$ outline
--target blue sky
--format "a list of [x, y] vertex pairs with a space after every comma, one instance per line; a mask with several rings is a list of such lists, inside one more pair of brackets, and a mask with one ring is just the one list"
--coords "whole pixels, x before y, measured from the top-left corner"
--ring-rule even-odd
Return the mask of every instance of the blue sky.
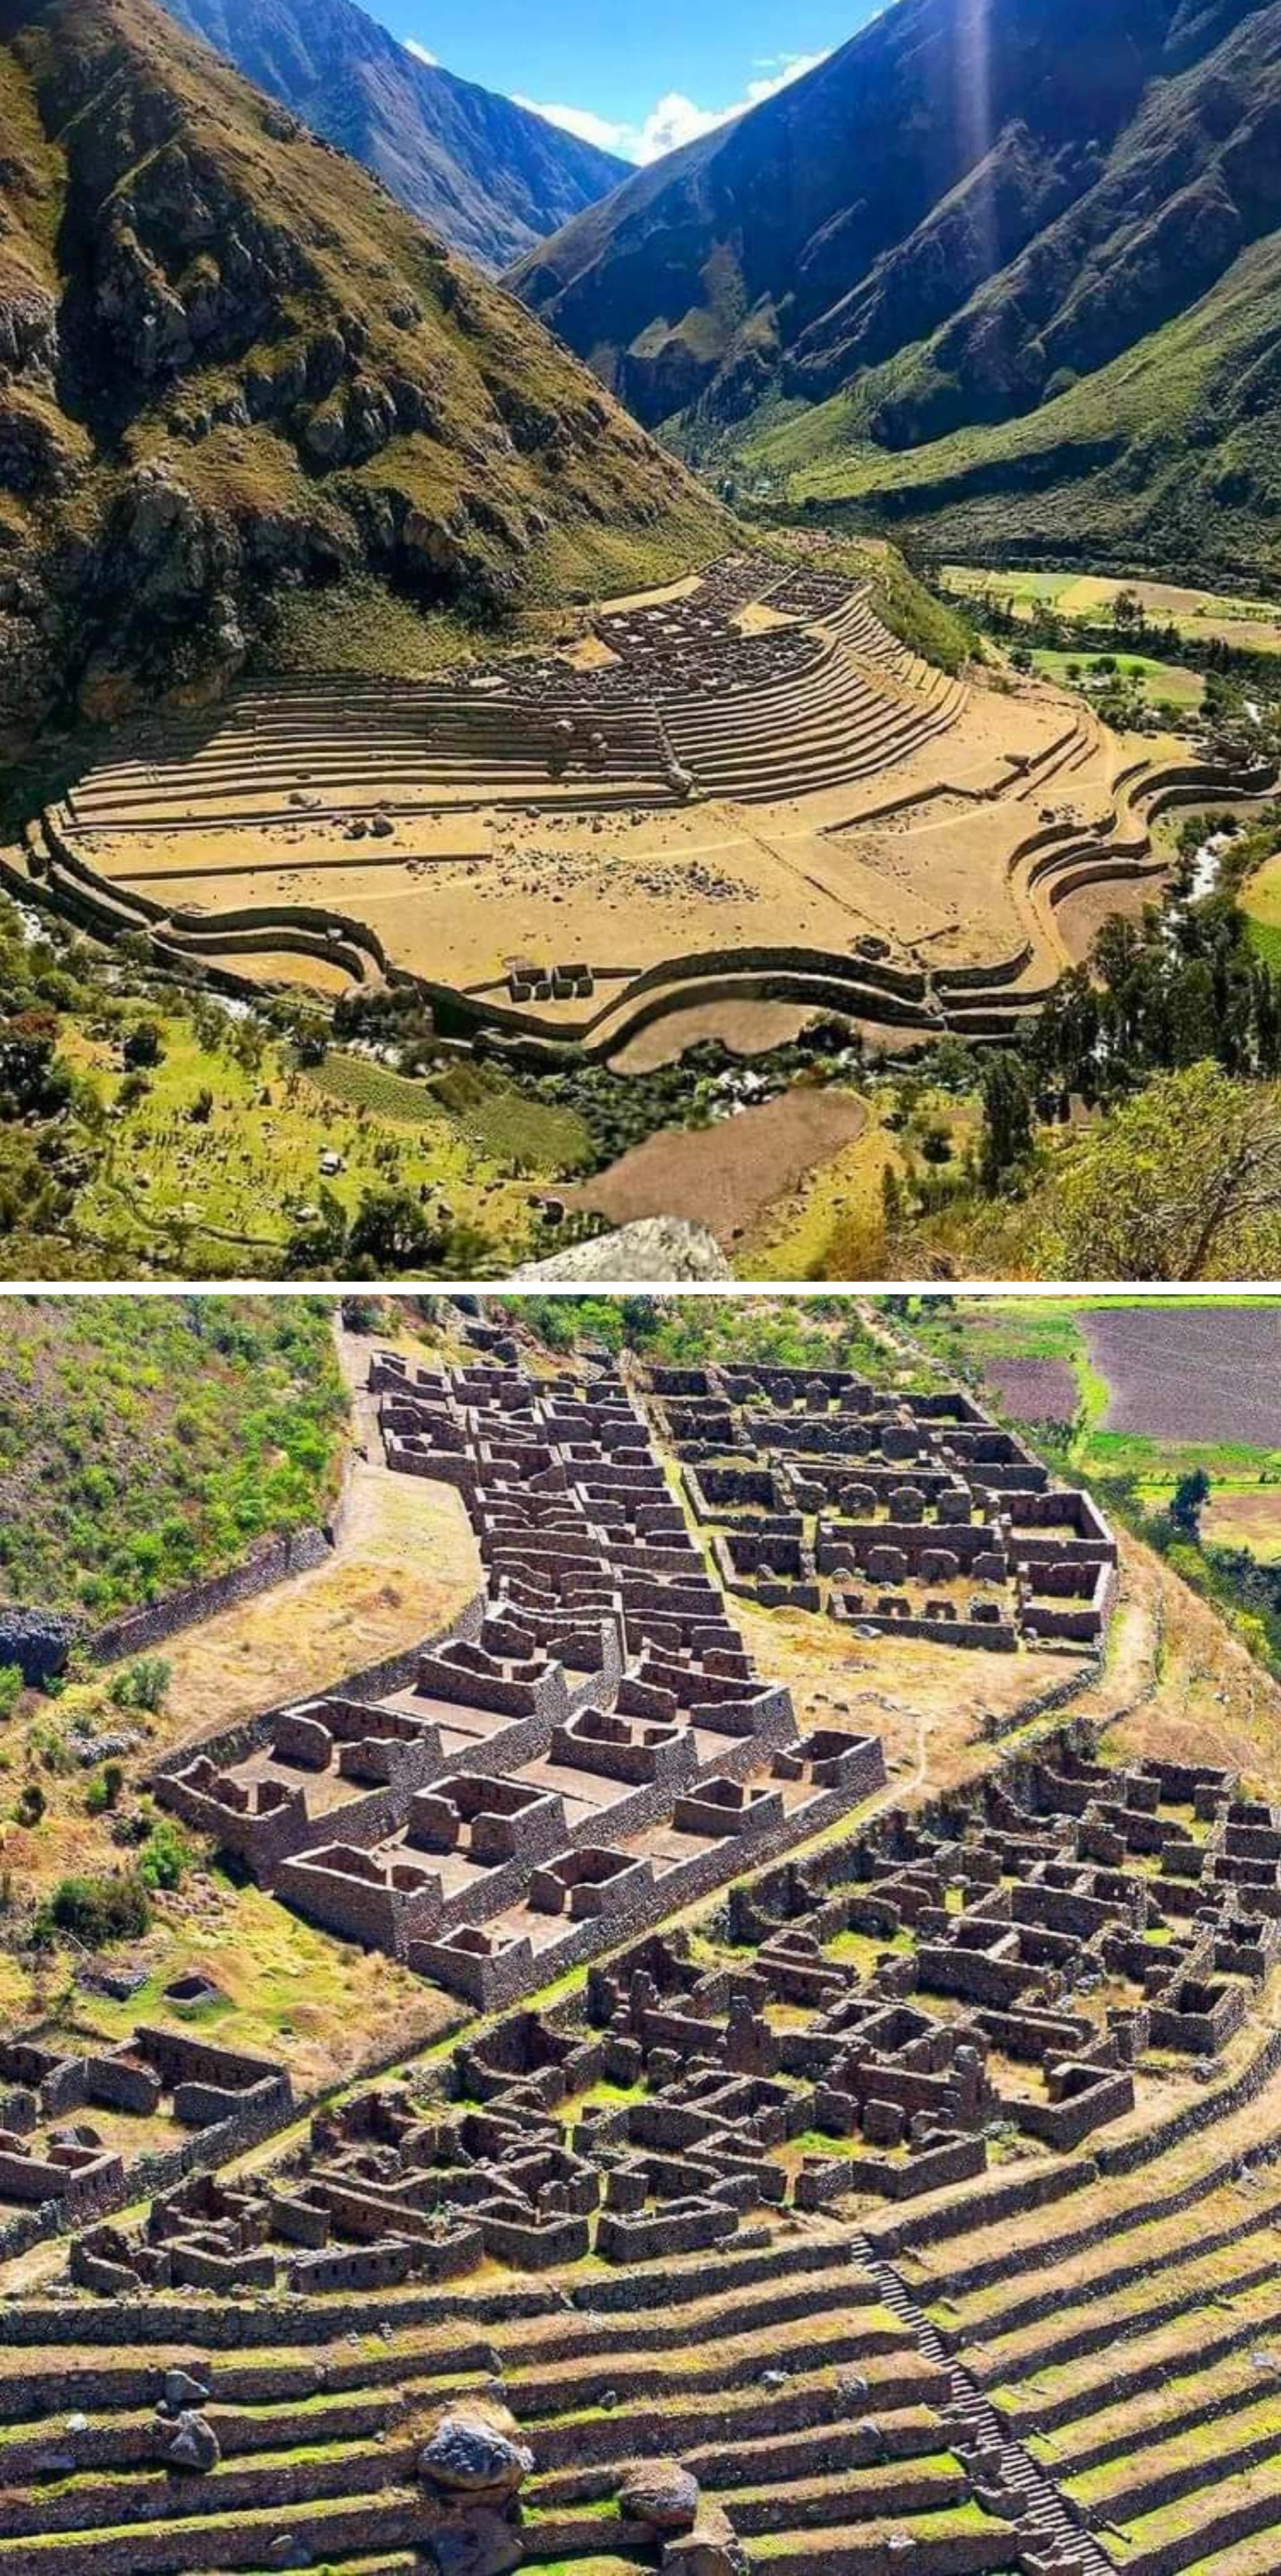
[[763, 96], [843, 41], [873, 13], [880, 0], [491, 0], [361, 0], [397, 36], [453, 71], [540, 108], [571, 129], [635, 162], [652, 159]]

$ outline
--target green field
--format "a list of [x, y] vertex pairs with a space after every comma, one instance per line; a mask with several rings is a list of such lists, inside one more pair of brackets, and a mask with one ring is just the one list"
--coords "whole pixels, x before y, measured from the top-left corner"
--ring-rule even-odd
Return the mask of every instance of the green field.
[[[1137, 1435], [1104, 1429], [1111, 1393], [1107, 1380], [1093, 1367], [1083, 1325], [1092, 1310], [1146, 1304], [1137, 1294], [1118, 1298], [963, 1298], [912, 1317], [912, 1337], [964, 1380], [998, 1413], [1004, 1410], [984, 1363], [1002, 1360], [1054, 1360], [1069, 1367], [1075, 1380], [1078, 1401], [1077, 1422], [1063, 1453], [1072, 1470], [1084, 1477], [1131, 1478], [1149, 1504], [1165, 1501], [1180, 1477], [1199, 1465], [1213, 1477], [1217, 1491], [1253, 1492], [1281, 1481], [1281, 1451], [1225, 1438], [1211, 1443]], [[1214, 1306], [1268, 1304], [1271, 1299], [1214, 1299]], [[1189, 1306], [1208, 1302], [1189, 1297]]]
[[1173, 624], [1181, 634], [1203, 641], [1214, 635], [1256, 650], [1281, 651], [1281, 602], [1261, 598], [1239, 597], [1185, 586], [1117, 576], [1082, 575], [1076, 568], [1053, 570], [995, 569], [951, 563], [940, 568], [941, 589], [957, 596], [983, 595], [1009, 605], [1016, 616], [1031, 616], [1037, 607], [1046, 607], [1063, 619], [1089, 625], [1108, 622], [1117, 597], [1126, 590], [1139, 598], [1151, 625]]
[[1120, 682], [1137, 683], [1144, 699], [1151, 707], [1169, 702], [1189, 713], [1199, 711], [1204, 699], [1205, 684], [1201, 675], [1182, 666], [1140, 655], [1118, 654], [1116, 673], [1098, 673], [1093, 655], [1036, 647], [1032, 652], [1033, 667], [1041, 674], [1067, 686], [1083, 687], [1085, 694], [1100, 694]]
[[1239, 902], [1246, 919], [1251, 947], [1274, 969], [1281, 970], [1281, 853], [1267, 860], [1246, 882], [1240, 891]]

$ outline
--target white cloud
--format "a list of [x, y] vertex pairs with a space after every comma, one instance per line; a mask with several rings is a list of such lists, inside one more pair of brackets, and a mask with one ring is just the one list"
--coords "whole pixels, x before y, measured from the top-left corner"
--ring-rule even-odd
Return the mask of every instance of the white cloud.
[[438, 66], [439, 57], [414, 38], [403, 39], [404, 49], [416, 60], [430, 67]]
[[622, 147], [621, 139], [628, 129], [596, 114], [590, 110], [562, 104], [544, 104], [517, 93], [514, 97], [514, 103], [602, 150], [619, 152]]
[[587, 109], [518, 97], [517, 103], [586, 141], [643, 166], [712, 131], [768, 98], [822, 62], [827, 56], [823, 52], [770, 59], [755, 66], [757, 76], [747, 83], [742, 97], [723, 109], [704, 109], [677, 90], [662, 95], [639, 124], [609, 120]]

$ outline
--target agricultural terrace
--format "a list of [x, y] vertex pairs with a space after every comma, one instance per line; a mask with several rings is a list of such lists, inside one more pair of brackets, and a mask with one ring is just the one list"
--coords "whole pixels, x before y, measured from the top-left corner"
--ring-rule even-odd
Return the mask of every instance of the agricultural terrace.
[[319, 998], [380, 991], [389, 975], [418, 978], [445, 1034], [493, 1033], [570, 1042], [612, 1060], [656, 1024], [715, 1008], [750, 1042], [755, 1013], [784, 1004], [842, 1009], [881, 1027], [981, 1037], [1015, 1029], [1074, 953], [1072, 909], [1101, 884], [1162, 874], [1152, 821], [1199, 783], [1231, 795], [1236, 771], [1192, 767], [1177, 746], [1114, 736], [1086, 704], [1037, 679], [937, 668], [888, 631], [870, 585], [818, 553], [785, 562], [761, 551], [738, 554], [667, 590], [603, 604], [554, 653], [466, 664], [436, 682], [288, 681], [238, 690], [224, 707], [153, 720], [43, 813], [8, 866], [13, 884], [49, 897], [102, 933], [146, 932], [159, 959], [198, 962], [216, 982], [291, 983]]

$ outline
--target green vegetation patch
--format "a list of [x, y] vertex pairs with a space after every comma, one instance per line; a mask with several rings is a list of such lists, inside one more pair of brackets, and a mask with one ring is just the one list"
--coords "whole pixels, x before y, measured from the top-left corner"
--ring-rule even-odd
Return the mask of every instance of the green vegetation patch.
[[232, 1566], [258, 1538], [321, 1518], [336, 1490], [346, 1404], [326, 1302], [304, 1299], [27, 1300], [8, 1304], [0, 1353], [0, 1597], [106, 1616]]

